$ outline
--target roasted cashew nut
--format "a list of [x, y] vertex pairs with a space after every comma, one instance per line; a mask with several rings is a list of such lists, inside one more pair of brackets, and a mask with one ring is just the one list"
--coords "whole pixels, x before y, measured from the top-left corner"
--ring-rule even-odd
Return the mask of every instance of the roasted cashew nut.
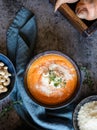
[[[0, 89], [0, 94], [4, 92], [7, 92], [8, 90], [8, 88], [3, 86], [2, 84], [2, 87]], [[1, 85], [0, 84], [0, 86], [1, 86]]]
[[6, 82], [3, 82], [4, 87], [5, 86], [8, 86], [10, 83], [10, 78], [8, 78], [4, 81]]
[[0, 62], [0, 65], [1, 67], [5, 65], [4, 64], [3, 62]]

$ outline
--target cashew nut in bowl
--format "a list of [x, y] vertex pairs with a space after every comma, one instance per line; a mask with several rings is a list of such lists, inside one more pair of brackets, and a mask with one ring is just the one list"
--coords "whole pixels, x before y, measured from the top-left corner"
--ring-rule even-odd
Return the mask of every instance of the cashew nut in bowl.
[[1, 85], [4, 81], [5, 83], [6, 78], [5, 80], [4, 76], [0, 76], [0, 83]]
[[3, 69], [1, 67], [0, 71], [0, 75], [5, 75], [5, 73]]
[[0, 94], [8, 91], [8, 88], [3, 86], [4, 85], [0, 85]]
[[4, 87], [5, 86], [8, 86], [10, 83], [10, 78], [6, 78], [5, 82], [3, 82]]
[[11, 75], [12, 74], [8, 72], [8, 67], [4, 65], [6, 64], [2, 63], [4, 62], [0, 62], [0, 94], [8, 91], [8, 86], [10, 83], [10, 78], [9, 78]]
[[4, 66], [4, 63], [2, 62], [0, 62], [0, 67]]

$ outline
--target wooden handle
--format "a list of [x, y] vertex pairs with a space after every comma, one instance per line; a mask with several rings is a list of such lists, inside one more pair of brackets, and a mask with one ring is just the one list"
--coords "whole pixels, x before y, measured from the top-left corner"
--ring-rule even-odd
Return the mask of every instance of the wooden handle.
[[[62, 4], [58, 10], [65, 16], [69, 19], [72, 24], [82, 33], [89, 27], [81, 20], [81, 19], [77, 17], [73, 10], [66, 4]], [[50, 0], [51, 3], [55, 4], [55, 0]]]

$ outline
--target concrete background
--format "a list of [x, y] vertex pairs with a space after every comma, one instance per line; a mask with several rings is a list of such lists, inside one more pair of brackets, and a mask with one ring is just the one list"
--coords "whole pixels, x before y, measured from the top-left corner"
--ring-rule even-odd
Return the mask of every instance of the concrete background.
[[[37, 21], [38, 28], [38, 32], [36, 44], [35, 53], [39, 53], [43, 51], [50, 50], [58, 50], [68, 55], [76, 61], [79, 66], [85, 66], [89, 72], [90, 75], [94, 85], [93, 85], [90, 89], [89, 84], [82, 85], [82, 88], [78, 98], [78, 101], [87, 96], [95, 94], [97, 95], [97, 45], [97, 31], [95, 31], [93, 35], [87, 38], [85, 38], [78, 32], [76, 28], [74, 28], [70, 22], [62, 15], [58, 12], [54, 13], [54, 7], [50, 2], [49, 4], [49, 0], [0, 0], [0, 52], [4, 54], [7, 54], [6, 43], [6, 34], [7, 30], [15, 16], [16, 12], [23, 6], [31, 10], [35, 14]], [[12, 110], [8, 112], [1, 118], [0, 119], [0, 130], [10, 130], [23, 129], [27, 129], [24, 126], [22, 121], [17, 114], [13, 108]], [[9, 102], [9, 98], [8, 96], [5, 100], [1, 101], [0, 102], [0, 109], [1, 111], [3, 106], [4, 108]], [[84, 75], [82, 71], [82, 78], [84, 81]]]

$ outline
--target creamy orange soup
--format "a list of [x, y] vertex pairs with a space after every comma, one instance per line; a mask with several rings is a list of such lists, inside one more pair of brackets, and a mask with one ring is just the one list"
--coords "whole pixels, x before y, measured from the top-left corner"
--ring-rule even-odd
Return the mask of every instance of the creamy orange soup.
[[32, 63], [27, 73], [27, 84], [29, 91], [34, 98], [40, 102], [49, 105], [56, 105], [63, 102], [68, 100], [73, 94], [77, 86], [77, 73], [74, 66], [73, 65], [68, 59], [60, 55], [56, 54], [47, 54], [43, 56], [41, 56]]

